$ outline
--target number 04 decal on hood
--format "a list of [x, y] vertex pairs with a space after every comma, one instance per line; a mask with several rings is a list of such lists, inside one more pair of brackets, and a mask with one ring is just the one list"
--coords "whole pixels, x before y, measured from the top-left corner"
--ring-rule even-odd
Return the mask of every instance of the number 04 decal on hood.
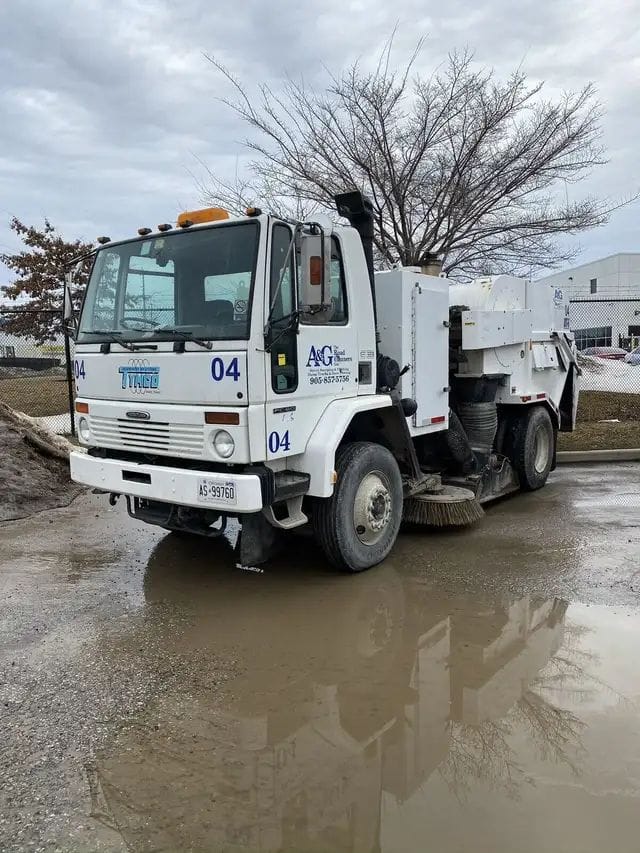
[[227, 361], [221, 357], [213, 357], [211, 364], [211, 375], [213, 380], [217, 382], [221, 381], [226, 377], [231, 378], [234, 382], [238, 382], [240, 378], [240, 370], [238, 357], [233, 357]]

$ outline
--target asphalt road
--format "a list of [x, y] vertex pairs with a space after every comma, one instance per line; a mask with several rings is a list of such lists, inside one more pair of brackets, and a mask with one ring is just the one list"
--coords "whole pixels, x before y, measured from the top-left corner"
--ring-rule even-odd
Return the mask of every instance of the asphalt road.
[[236, 569], [231, 541], [184, 540], [130, 521], [123, 506], [109, 509], [104, 498], [83, 496], [69, 507], [0, 526], [0, 849], [62, 851], [416, 851], [637, 852], [640, 793], [640, 465], [561, 467], [542, 492], [510, 498], [492, 507], [478, 526], [458, 532], [404, 532], [387, 563], [359, 576], [337, 575], [325, 566], [309, 537], [295, 536], [285, 556], [259, 573]]

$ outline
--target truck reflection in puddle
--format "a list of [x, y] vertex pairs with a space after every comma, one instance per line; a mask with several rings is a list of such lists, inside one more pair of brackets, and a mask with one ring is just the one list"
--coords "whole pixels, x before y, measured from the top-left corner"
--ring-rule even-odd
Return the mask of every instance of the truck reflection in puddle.
[[194, 651], [235, 660], [241, 672], [219, 688], [185, 672], [184, 681], [143, 712], [140, 723], [118, 736], [87, 770], [94, 817], [119, 831], [132, 850], [379, 850], [382, 796], [404, 803], [437, 771], [459, 797], [472, 782], [502, 787], [509, 792], [518, 784], [517, 760], [508, 741], [513, 725], [526, 725], [549, 757], [574, 766], [580, 745], [581, 722], [571, 713], [547, 704], [540, 676], [563, 642], [565, 601], [525, 598], [486, 604], [437, 596], [417, 577], [404, 577], [388, 565], [366, 575], [347, 578], [284, 571], [267, 576], [227, 574], [175, 565], [176, 553], [166, 539], [151, 557], [145, 581], [146, 602], [183, 613], [182, 628], [162, 641], [188, 658]]

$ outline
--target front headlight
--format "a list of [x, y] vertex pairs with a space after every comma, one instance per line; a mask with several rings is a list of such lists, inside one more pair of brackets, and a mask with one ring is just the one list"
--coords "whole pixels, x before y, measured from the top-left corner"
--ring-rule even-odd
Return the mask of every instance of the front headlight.
[[81, 440], [86, 443], [90, 442], [91, 434], [89, 424], [86, 418], [81, 417], [78, 422], [77, 429], [78, 427], [78, 434]]
[[218, 430], [213, 437], [213, 445], [216, 452], [223, 458], [228, 458], [233, 454], [235, 447], [235, 442], [231, 435], [225, 430]]

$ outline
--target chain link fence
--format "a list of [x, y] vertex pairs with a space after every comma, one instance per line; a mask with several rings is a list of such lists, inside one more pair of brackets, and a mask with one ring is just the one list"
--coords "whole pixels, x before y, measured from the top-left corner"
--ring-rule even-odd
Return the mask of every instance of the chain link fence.
[[[58, 434], [74, 434], [72, 358], [73, 342], [63, 334], [54, 331], [59, 325], [60, 312], [55, 310], [10, 309], [0, 306], [0, 401], [36, 419]], [[47, 330], [51, 331], [45, 341], [41, 340]]]
[[570, 301], [570, 327], [575, 336], [582, 372], [578, 427], [574, 434], [560, 436], [560, 449], [577, 450], [640, 448], [640, 297], [615, 299], [578, 299]]
[[[577, 299], [570, 302], [570, 327], [576, 338], [582, 375], [578, 428], [574, 434], [560, 434], [559, 450], [575, 450], [640, 448], [640, 298], [606, 300]], [[53, 333], [41, 344], [42, 330], [59, 328], [59, 311], [0, 308], [0, 400], [15, 409], [42, 420], [51, 429], [59, 433], [73, 433], [73, 342], [60, 333]]]

